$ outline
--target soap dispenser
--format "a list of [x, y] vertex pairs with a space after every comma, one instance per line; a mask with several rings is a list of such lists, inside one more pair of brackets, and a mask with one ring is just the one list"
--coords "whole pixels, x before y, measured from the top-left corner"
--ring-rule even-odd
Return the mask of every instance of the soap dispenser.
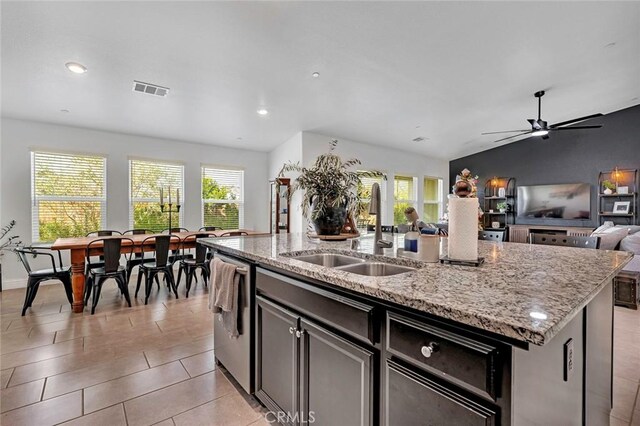
[[405, 233], [404, 240], [404, 248], [405, 252], [409, 252], [418, 253], [418, 240], [420, 236], [417, 230], [416, 224], [414, 222], [409, 231]]

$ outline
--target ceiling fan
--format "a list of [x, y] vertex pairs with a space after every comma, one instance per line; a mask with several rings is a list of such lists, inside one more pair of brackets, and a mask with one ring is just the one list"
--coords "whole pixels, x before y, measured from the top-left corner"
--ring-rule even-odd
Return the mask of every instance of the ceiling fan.
[[482, 133], [482, 135], [519, 132], [517, 134], [493, 141], [494, 143], [529, 134], [532, 136], [540, 136], [544, 139], [548, 139], [550, 132], [565, 130], [592, 129], [603, 127], [600, 125], [576, 126], [570, 127], [562, 127], [575, 123], [603, 115], [604, 114], [598, 113], [594, 114], [557, 123], [550, 125], [545, 121], [541, 119], [541, 100], [546, 91], [542, 90], [535, 93], [534, 95], [538, 100], [538, 119], [526, 119], [531, 125], [531, 129], [492, 132]]

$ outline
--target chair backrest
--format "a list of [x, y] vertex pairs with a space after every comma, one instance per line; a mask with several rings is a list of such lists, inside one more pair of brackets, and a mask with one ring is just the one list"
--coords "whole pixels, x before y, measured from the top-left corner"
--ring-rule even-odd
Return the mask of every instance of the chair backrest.
[[573, 247], [595, 249], [599, 248], [599, 237], [595, 236], [578, 236], [556, 235], [552, 235], [536, 233], [530, 233], [530, 244], [536, 244]]
[[17, 248], [14, 250], [20, 261], [23, 265], [25, 269], [28, 274], [32, 271], [30, 264], [28, 260], [28, 255], [33, 256], [34, 252], [28, 248], [24, 247], [26, 248]]
[[222, 227], [212, 226], [204, 226], [200, 228], [199, 231], [210, 231], [223, 230], [223, 228]]
[[177, 227], [172, 227], [171, 229], [167, 228], [162, 231], [162, 233], [168, 233], [168, 234], [184, 232], [190, 232], [187, 228]]
[[169, 249], [171, 244], [174, 243], [179, 244], [181, 241], [179, 237], [175, 235], [169, 234], [164, 235], [160, 235], [152, 236], [147, 238], [142, 241], [142, 247], [150, 245], [153, 246], [155, 261], [157, 266], [167, 266], [169, 259]]
[[113, 230], [96, 230], [98, 231], [93, 231], [86, 234], [86, 237], [97, 236], [101, 237], [102, 236], [108, 236], [121, 235], [123, 234], [119, 231]]
[[101, 238], [93, 240], [87, 245], [85, 254], [87, 260], [90, 264], [91, 251], [101, 246], [102, 246], [102, 257], [104, 260], [104, 268], [106, 273], [116, 272], [119, 268], [123, 242], [128, 242], [128, 250], [125, 250], [125, 257], [130, 259], [134, 249], [134, 241], [128, 238], [118, 237], [116, 238]]
[[132, 229], [124, 231], [123, 235], [131, 234], [132, 235], [138, 235], [151, 234], [154, 232], [153, 231], [146, 229]]
[[504, 241], [504, 231], [479, 231], [478, 236], [479, 240], [496, 241], [500, 242]]
[[[195, 244], [195, 262], [201, 263], [205, 261], [207, 252], [207, 247], [201, 244]], [[189, 243], [195, 242], [199, 238], [206, 238], [210, 236], [207, 234], [195, 234], [185, 237], [182, 241], [182, 246], [183, 254], [185, 254], [185, 246]]]
[[249, 235], [247, 232], [243, 231], [229, 231], [231, 232], [226, 232], [220, 235], [221, 236], [242, 236]]

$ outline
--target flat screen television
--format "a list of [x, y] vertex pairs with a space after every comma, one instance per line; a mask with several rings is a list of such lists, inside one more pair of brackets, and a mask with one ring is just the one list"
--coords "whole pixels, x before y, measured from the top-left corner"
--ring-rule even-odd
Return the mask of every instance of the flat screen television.
[[586, 183], [578, 183], [576, 184], [558, 184], [550, 185], [518, 186], [517, 191], [517, 210], [519, 218], [566, 219], [590, 219], [591, 205], [591, 197], [590, 184]]

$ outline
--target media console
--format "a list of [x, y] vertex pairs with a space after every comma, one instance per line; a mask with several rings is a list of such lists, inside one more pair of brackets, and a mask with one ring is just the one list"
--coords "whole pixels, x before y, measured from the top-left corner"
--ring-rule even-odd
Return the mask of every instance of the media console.
[[529, 233], [540, 233], [554, 235], [583, 236], [588, 236], [593, 232], [594, 228], [584, 227], [559, 226], [537, 225], [525, 225], [520, 224], [516, 225], [508, 225], [509, 230], [508, 234], [509, 238], [509, 242], [529, 243]]

